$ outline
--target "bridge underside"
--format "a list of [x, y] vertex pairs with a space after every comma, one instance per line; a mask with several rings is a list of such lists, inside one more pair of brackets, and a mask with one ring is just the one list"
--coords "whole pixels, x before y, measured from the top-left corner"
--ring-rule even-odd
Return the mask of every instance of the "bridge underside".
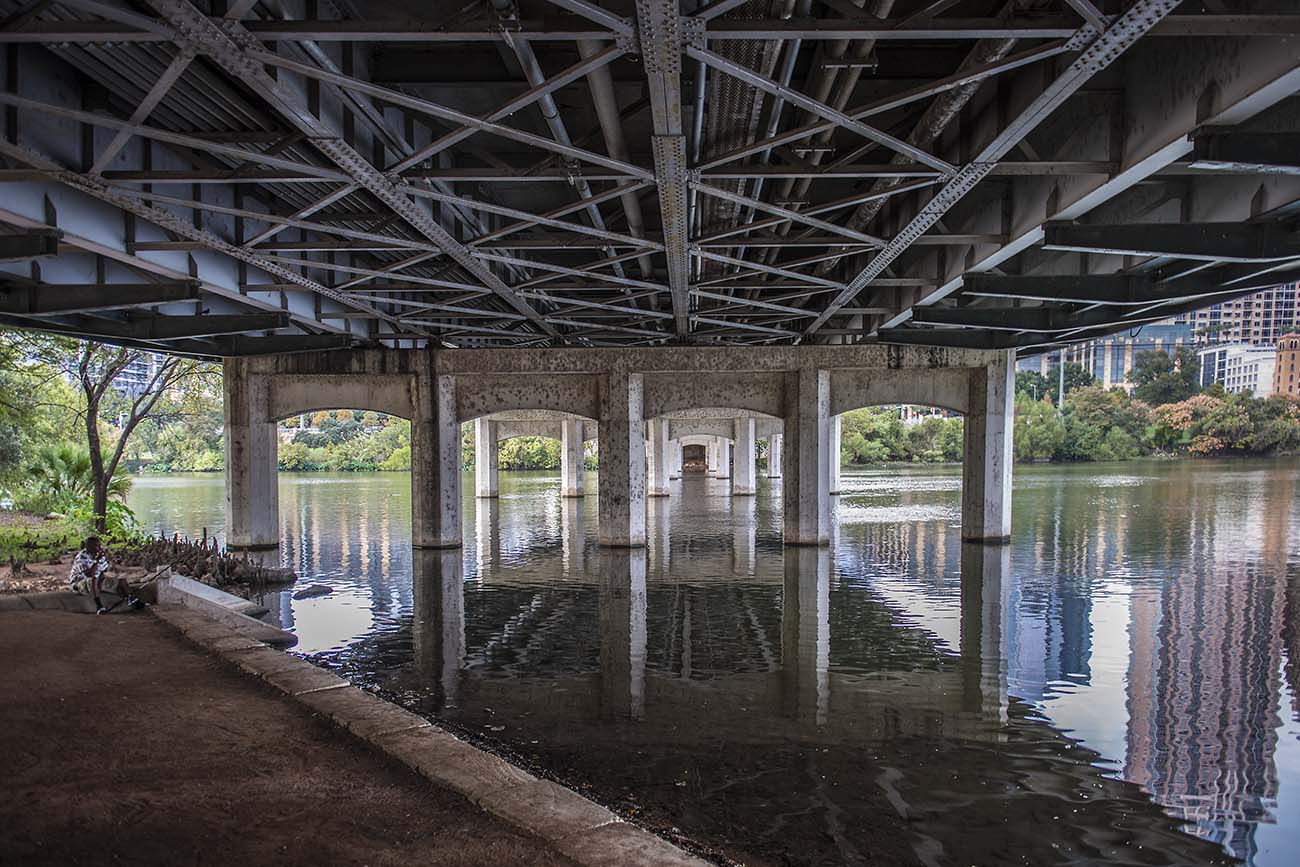
[[1113, 331], [1291, 279], [1300, 251], [1291, 223], [1300, 188], [1299, 13], [1285, 0], [1224, 4], [1149, 0], [526, 0], [400, 2], [1, 0], [0, 322], [209, 358], [371, 345], [469, 347], [737, 345], [879, 341], [1032, 351]]

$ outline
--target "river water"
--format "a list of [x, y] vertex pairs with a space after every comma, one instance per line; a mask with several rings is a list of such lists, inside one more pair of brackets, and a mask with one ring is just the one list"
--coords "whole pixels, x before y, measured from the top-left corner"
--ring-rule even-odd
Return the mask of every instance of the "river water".
[[[1239, 859], [1263, 867], [1300, 864], [1300, 459], [1016, 467], [1013, 544], [989, 549], [960, 543], [959, 469], [947, 467], [844, 471], [830, 549], [782, 549], [779, 486], [762, 478], [757, 497], [731, 498], [725, 481], [694, 475], [672, 483], [671, 497], [649, 503], [647, 550], [628, 554], [597, 547], [595, 473], [582, 500], [561, 499], [557, 474], [502, 472], [500, 500], [475, 500], [466, 477], [463, 550], [411, 554], [407, 474], [280, 475], [281, 558], [307, 581], [331, 585], [332, 595], [295, 602], [287, 592], [268, 597], [275, 618], [301, 638], [296, 651], [713, 857], [759, 864], [1215, 863]], [[140, 477], [129, 503], [150, 531], [220, 534], [224, 515], [220, 475]]]

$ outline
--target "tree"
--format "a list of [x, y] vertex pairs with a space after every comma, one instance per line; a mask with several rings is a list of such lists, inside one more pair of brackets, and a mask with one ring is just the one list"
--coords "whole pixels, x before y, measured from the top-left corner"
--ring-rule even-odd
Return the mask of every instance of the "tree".
[[1200, 371], [1199, 358], [1193, 350], [1179, 346], [1173, 358], [1162, 351], [1141, 351], [1135, 354], [1133, 366], [1126, 378], [1135, 386], [1133, 392], [1135, 397], [1152, 406], [1179, 402], [1187, 399], [1200, 392]]
[[[73, 353], [60, 353], [58, 357], [62, 367], [80, 387], [85, 402], [82, 419], [91, 472], [91, 503], [94, 529], [106, 533], [108, 505], [112, 484], [132, 434], [141, 423], [153, 416], [161, 398], [184, 379], [195, 374], [201, 367], [200, 363], [170, 357], [158, 359], [151, 373], [133, 395], [120, 395], [113, 388], [115, 381], [133, 364], [145, 361], [150, 353], [88, 341], [73, 346]], [[107, 443], [101, 427], [110, 408], [118, 411], [115, 436]]]
[[1026, 394], [1019, 394], [1015, 401], [1014, 445], [1016, 461], [1041, 461], [1053, 459], [1065, 443], [1066, 433], [1065, 423], [1049, 401], [1032, 399]]

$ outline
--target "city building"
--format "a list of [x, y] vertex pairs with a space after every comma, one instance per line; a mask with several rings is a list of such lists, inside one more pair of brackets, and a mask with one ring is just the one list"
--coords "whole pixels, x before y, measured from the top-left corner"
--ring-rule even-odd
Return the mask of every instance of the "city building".
[[[1132, 386], [1127, 380], [1127, 374], [1132, 369], [1136, 355], [1144, 351], [1160, 351], [1172, 356], [1180, 346], [1194, 346], [1195, 339], [1191, 326], [1186, 323], [1171, 319], [1070, 346], [1065, 349], [1066, 362], [1080, 365], [1091, 373], [1104, 388], [1121, 387], [1131, 391]], [[1046, 375], [1057, 365], [1059, 353], [1052, 352], [1022, 361], [1018, 366], [1020, 370], [1031, 369]]]
[[1272, 346], [1255, 346], [1244, 343], [1212, 345], [1199, 351], [1201, 383], [1203, 388], [1217, 382], [1231, 393], [1248, 392], [1257, 397], [1265, 397], [1272, 393], [1274, 385], [1274, 370], [1276, 363], [1276, 349]]
[[1273, 379], [1272, 393], [1300, 398], [1300, 332], [1285, 335], [1279, 339], [1276, 352]]
[[133, 397], [143, 392], [156, 374], [162, 361], [162, 356], [152, 353], [143, 353], [136, 358], [114, 378], [113, 387], [123, 394]]
[[1243, 343], [1254, 345], [1275, 345], [1283, 335], [1300, 330], [1300, 306], [1297, 301], [1300, 283], [1289, 283], [1261, 291], [1242, 298], [1212, 305], [1179, 318], [1190, 325], [1198, 338], [1204, 342]]

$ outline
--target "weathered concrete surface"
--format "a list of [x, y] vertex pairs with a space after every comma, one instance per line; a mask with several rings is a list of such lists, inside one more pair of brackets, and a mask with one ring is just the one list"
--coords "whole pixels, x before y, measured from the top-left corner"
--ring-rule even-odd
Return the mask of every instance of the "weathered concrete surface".
[[575, 419], [562, 421], [561, 442], [561, 496], [566, 497], [582, 497], [585, 493], [584, 482], [585, 462], [584, 439], [584, 422]]
[[224, 364], [223, 392], [225, 412], [225, 440], [226, 543], [230, 548], [273, 548], [279, 545], [276, 426], [269, 414], [270, 378], [250, 375], [248, 365], [238, 360], [229, 359]]
[[841, 457], [842, 427], [840, 415], [832, 415], [828, 421], [829, 432], [828, 437], [827, 459], [828, 463], [828, 494], [837, 495], [841, 492]]
[[416, 375], [417, 407], [411, 435], [412, 470], [412, 545], [417, 548], [452, 548], [461, 546], [461, 499], [460, 495], [461, 443], [460, 425], [456, 413], [456, 383], [449, 377], [433, 374], [433, 357], [426, 352], [423, 356], [425, 364]]
[[598, 536], [601, 544], [618, 547], [640, 547], [645, 545], [645, 453], [642, 375], [638, 373], [615, 372], [600, 378], [601, 388], [600, 432], [601, 462], [598, 476], [599, 516]]
[[495, 422], [485, 417], [478, 417], [474, 422], [475, 468], [475, 492], [477, 497], [496, 497], [499, 493], [497, 428]]
[[732, 491], [733, 496], [750, 496], [756, 494], [756, 443], [754, 418], [742, 418], [734, 420], [734, 441]]
[[[769, 347], [665, 347], [649, 349], [537, 349], [506, 353], [487, 350], [364, 350], [250, 359], [227, 363], [228, 483], [233, 545], [275, 545], [275, 441], [271, 418], [303, 409], [351, 404], [412, 417], [413, 545], [432, 548], [460, 546], [459, 422], [475, 420], [485, 454], [505, 437], [527, 434], [564, 437], [569, 424], [562, 494], [581, 496], [580, 439], [598, 434], [602, 451], [600, 540], [609, 546], [644, 545], [645, 497], [663, 495], [669, 478], [680, 474], [678, 449], [688, 436], [710, 435], [709, 473], [719, 478], [732, 477], [736, 419], [749, 419], [745, 431], [769, 439], [769, 477], [783, 479], [786, 541], [796, 545], [827, 542], [829, 495], [839, 491], [838, 415], [852, 408], [882, 403], [925, 403], [969, 414], [968, 435], [985, 442], [979, 450], [969, 440], [964, 506], [977, 509], [965, 523], [971, 538], [1000, 538], [1010, 499], [990, 492], [1009, 490], [1002, 453], [1009, 453], [1009, 430], [996, 420], [1005, 416], [1000, 386], [989, 399], [990, 371], [1003, 376], [1006, 352], [874, 345]], [[476, 472], [476, 493], [495, 496], [495, 461], [486, 455]], [[649, 419], [668, 419], [664, 445], [652, 438], [648, 479], [643, 428]], [[744, 495], [755, 486], [744, 446], [733, 490]], [[813, 456], [826, 464], [823, 470], [792, 472]], [[576, 425], [579, 418], [599, 419], [599, 424]]]
[[1011, 530], [1011, 492], [1013, 461], [1014, 387], [1015, 366], [1014, 353], [1006, 351], [998, 362], [989, 365], [983, 375], [971, 377], [970, 398], [971, 413], [966, 417], [964, 428], [962, 508], [962, 536], [965, 541], [1009, 542]]
[[666, 418], [652, 418], [647, 423], [649, 430], [648, 477], [648, 497], [665, 497], [669, 495], [669, 424]]
[[182, 606], [202, 613], [248, 639], [280, 647], [290, 647], [297, 643], [298, 636], [247, 615], [249, 601], [180, 575], [175, 575], [156, 581], [156, 597], [159, 604]]
[[784, 539], [787, 545], [820, 545], [829, 543], [829, 480], [826, 453], [829, 446], [829, 373], [825, 370], [806, 369], [787, 374], [783, 476]]

